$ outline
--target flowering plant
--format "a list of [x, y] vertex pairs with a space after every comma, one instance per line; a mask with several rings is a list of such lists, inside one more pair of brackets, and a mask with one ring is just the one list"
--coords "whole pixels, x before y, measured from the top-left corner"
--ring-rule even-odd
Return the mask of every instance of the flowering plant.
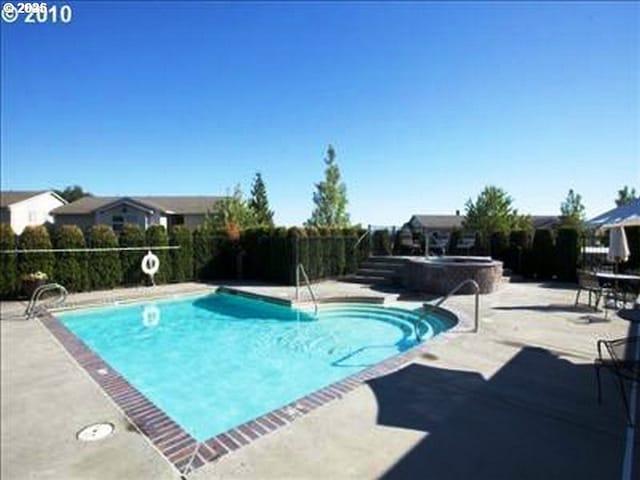
[[46, 273], [39, 271], [36, 272], [22, 275], [22, 280], [24, 281], [30, 281], [47, 280], [48, 277]]

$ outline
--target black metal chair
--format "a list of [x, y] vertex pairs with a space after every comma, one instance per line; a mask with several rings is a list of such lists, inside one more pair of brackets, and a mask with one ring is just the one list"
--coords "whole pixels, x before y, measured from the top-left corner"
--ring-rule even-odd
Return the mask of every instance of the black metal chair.
[[600, 371], [601, 367], [607, 367], [617, 379], [625, 409], [626, 414], [629, 425], [633, 427], [633, 422], [631, 417], [625, 382], [635, 383], [640, 383], [640, 336], [631, 336], [633, 337], [611, 340], [598, 340], [597, 345], [598, 357], [594, 364], [597, 379], [598, 389], [598, 403], [602, 404], [602, 397]]
[[595, 273], [584, 270], [577, 270], [578, 284], [578, 289], [575, 300], [575, 306], [578, 306], [580, 294], [584, 291], [588, 292], [588, 306], [592, 308], [592, 294], [595, 296], [595, 303], [593, 309], [597, 311], [600, 300], [605, 292], [605, 288], [600, 283]]

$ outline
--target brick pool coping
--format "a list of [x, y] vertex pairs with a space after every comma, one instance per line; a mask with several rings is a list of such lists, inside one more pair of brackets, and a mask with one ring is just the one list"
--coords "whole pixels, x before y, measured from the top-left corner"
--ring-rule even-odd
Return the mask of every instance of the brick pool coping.
[[[260, 416], [201, 442], [198, 441], [132, 385], [95, 352], [69, 330], [56, 316], [46, 312], [39, 317], [40, 321], [60, 343], [69, 354], [101, 388], [131, 422], [178, 472], [183, 475], [238, 449], [292, 422], [297, 418], [343, 396], [371, 379], [391, 373], [421, 353], [425, 353], [432, 341], [424, 342], [361, 371], [306, 395], [284, 406]], [[456, 320], [459, 326], [467, 317], [461, 312], [438, 308], [437, 310]]]

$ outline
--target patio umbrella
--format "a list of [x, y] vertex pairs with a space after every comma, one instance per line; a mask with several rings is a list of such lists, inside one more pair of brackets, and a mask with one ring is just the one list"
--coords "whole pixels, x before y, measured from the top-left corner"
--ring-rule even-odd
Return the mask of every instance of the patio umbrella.
[[586, 222], [587, 226], [597, 229], [607, 229], [615, 227], [634, 226], [640, 226], [640, 198], [638, 198], [629, 203], [606, 212]]
[[626, 262], [630, 256], [630, 252], [624, 228], [619, 226], [610, 229], [609, 235], [610, 237], [610, 243], [608, 253], [607, 255], [609, 260], [617, 263], [622, 262]]

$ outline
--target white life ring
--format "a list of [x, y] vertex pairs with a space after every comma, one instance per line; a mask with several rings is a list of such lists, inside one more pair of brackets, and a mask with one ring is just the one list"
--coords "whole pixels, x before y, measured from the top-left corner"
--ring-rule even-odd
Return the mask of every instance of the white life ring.
[[148, 305], [144, 307], [142, 315], [142, 322], [144, 326], [150, 328], [155, 327], [159, 324], [160, 320], [160, 310], [157, 306], [153, 305]]
[[144, 273], [152, 277], [157, 273], [159, 268], [160, 262], [158, 257], [150, 251], [143, 257], [141, 264], [141, 268]]

